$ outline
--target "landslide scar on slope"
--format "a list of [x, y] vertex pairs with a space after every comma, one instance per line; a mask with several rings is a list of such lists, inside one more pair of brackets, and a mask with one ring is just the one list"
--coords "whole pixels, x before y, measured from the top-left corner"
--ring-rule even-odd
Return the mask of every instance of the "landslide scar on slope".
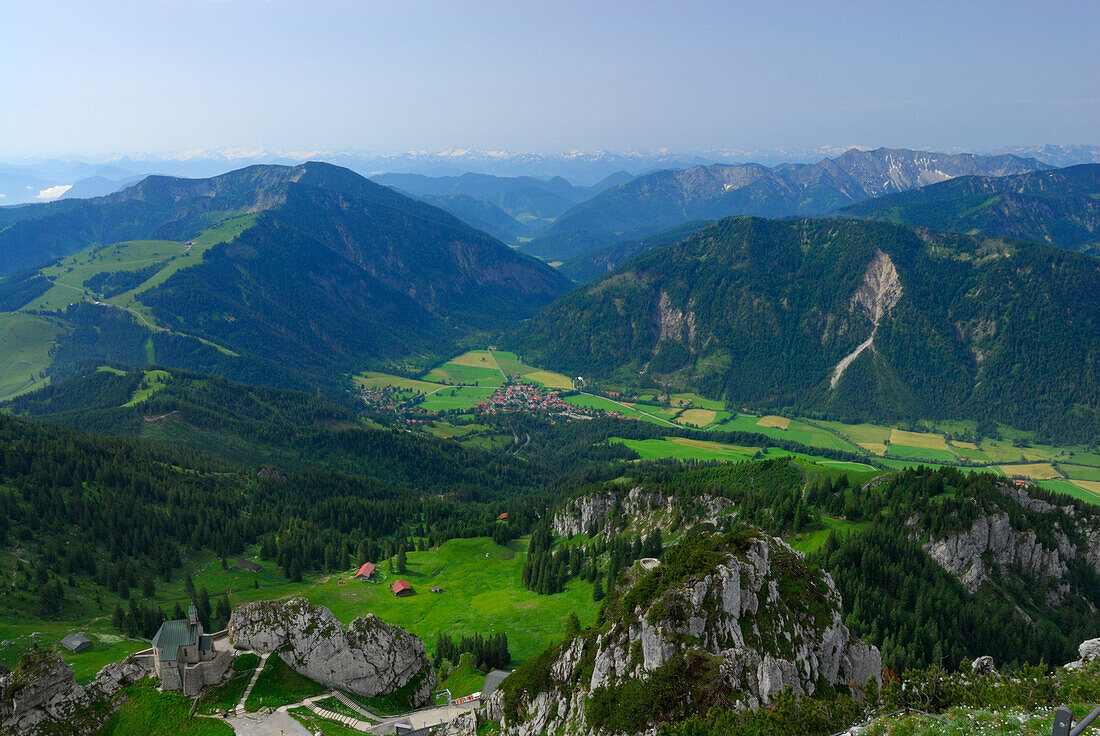
[[834, 389], [848, 366], [865, 350], [872, 347], [877, 328], [882, 318], [889, 313], [901, 298], [903, 291], [895, 266], [889, 256], [876, 248], [875, 256], [868, 266], [861, 284], [851, 299], [850, 310], [855, 310], [857, 305], [862, 306], [873, 325], [871, 336], [837, 364], [830, 379], [830, 389]]

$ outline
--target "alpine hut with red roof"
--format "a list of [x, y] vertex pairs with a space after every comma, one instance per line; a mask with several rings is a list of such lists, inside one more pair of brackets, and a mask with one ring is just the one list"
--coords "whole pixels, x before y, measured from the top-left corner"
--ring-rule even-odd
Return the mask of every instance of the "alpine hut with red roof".
[[368, 580], [376, 573], [376, 568], [374, 564], [366, 561], [359, 569], [355, 576], [357, 578], [361, 580]]
[[411, 595], [413, 591], [412, 587], [408, 581], [403, 579], [399, 579], [392, 584], [391, 588], [395, 596], [399, 597], [404, 596]]

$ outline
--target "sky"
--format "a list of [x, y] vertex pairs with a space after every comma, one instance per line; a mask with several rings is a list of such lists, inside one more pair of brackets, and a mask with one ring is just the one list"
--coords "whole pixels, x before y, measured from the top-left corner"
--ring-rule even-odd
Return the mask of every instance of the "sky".
[[857, 145], [986, 151], [1009, 145], [1100, 143], [1100, 3], [1094, 0], [955, 2], [688, 1], [664, 2], [597, 0], [550, 2], [454, 0], [111, 0], [3, 0], [0, 11], [0, 156], [174, 152], [219, 148], [296, 152], [327, 151], [391, 152], [461, 148], [558, 153], [574, 150], [651, 151], [753, 150]]

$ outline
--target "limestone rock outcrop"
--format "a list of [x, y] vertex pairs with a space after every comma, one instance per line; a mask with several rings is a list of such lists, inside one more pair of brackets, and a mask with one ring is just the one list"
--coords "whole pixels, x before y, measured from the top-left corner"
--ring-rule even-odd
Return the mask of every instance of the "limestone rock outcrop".
[[22, 736], [45, 736], [58, 733], [80, 736], [96, 734], [119, 703], [116, 697], [123, 686], [137, 681], [151, 673], [151, 662], [143, 658], [133, 658], [104, 667], [90, 685], [81, 686], [76, 683], [73, 670], [54, 651], [36, 650], [25, 656], [10, 673], [0, 678], [0, 734], [18, 734]]
[[[500, 721], [507, 736], [533, 736], [544, 733], [590, 733], [596, 730], [587, 720], [586, 704], [594, 694], [674, 672], [695, 672], [688, 661], [711, 663], [707, 682], [692, 683], [685, 692], [689, 698], [702, 691], [711, 692], [716, 700], [694, 704], [703, 709], [712, 705], [753, 710], [769, 703], [774, 695], [787, 687], [794, 693], [812, 695], [822, 683], [855, 689], [857, 695], [878, 687], [881, 674], [880, 651], [856, 638], [841, 621], [841, 600], [829, 575], [807, 569], [803, 556], [777, 538], [754, 537], [709, 572], [680, 581], [639, 600], [632, 611], [621, 610], [617, 619], [596, 631], [590, 630], [562, 644], [548, 663], [548, 687], [522, 695], [518, 707], [505, 708], [509, 679], [489, 700], [481, 715]], [[641, 721], [632, 733], [651, 733], [656, 726]], [[621, 600], [633, 604], [630, 591]], [[645, 583], [644, 575], [635, 586]]]
[[414, 705], [426, 704], [436, 683], [435, 675], [427, 659], [423, 642], [402, 628], [391, 625], [371, 614], [353, 620], [346, 629], [326, 607], [313, 605], [301, 597], [284, 602], [270, 601], [252, 603], [235, 608], [229, 623], [228, 633], [235, 646], [263, 653], [276, 652], [292, 669], [319, 683], [370, 697], [393, 692], [416, 680], [415, 691], [411, 698]]
[[555, 513], [551, 523], [556, 536], [568, 538], [577, 534], [595, 531], [597, 537], [608, 540], [626, 531], [638, 534], [646, 534], [658, 528], [666, 532], [694, 523], [714, 520], [733, 503], [728, 499], [706, 495], [687, 500], [655, 490], [635, 486], [629, 489], [605, 491], [577, 497], [569, 501]]
[[[960, 580], [969, 592], [975, 592], [991, 577], [1017, 571], [1031, 581], [1046, 587], [1046, 603], [1053, 606], [1061, 604], [1071, 592], [1069, 568], [1072, 561], [1079, 559], [1100, 574], [1100, 521], [1092, 515], [1081, 514], [1072, 506], [1061, 507], [1031, 496], [1021, 487], [1005, 484], [999, 488], [1004, 498], [1000, 508], [986, 510], [975, 518], [969, 529], [929, 539], [922, 545], [926, 552], [945, 570]], [[1048, 533], [1041, 536], [1035, 531], [1036, 524], [1024, 521], [1025, 515], [1042, 518], [1042, 526]], [[921, 535], [920, 518], [912, 520], [915, 536]]]

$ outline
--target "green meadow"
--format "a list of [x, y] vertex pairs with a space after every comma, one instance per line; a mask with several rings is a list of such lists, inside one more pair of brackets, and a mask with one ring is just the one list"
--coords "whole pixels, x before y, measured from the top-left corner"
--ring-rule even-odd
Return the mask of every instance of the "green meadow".
[[[593, 622], [599, 605], [592, 600], [592, 584], [571, 579], [565, 592], [545, 597], [523, 588], [521, 574], [527, 539], [517, 540], [502, 548], [486, 538], [453, 539], [429, 551], [408, 553], [408, 570], [400, 575], [390, 573], [387, 562], [378, 560], [379, 580], [372, 582], [357, 581], [350, 574], [333, 576], [308, 587], [303, 593], [310, 601], [327, 606], [343, 622], [372, 613], [421, 637], [432, 652], [437, 631], [454, 636], [506, 632], [514, 665], [538, 654], [549, 644], [562, 638], [568, 614], [575, 612], [584, 626]], [[388, 586], [398, 578], [410, 581], [414, 595], [396, 598]], [[432, 584], [443, 588], [443, 593], [431, 593]]]
[[62, 328], [41, 317], [16, 312], [0, 313], [0, 400], [5, 400], [34, 389], [48, 385], [49, 379], [43, 375], [51, 360], [51, 348], [63, 332]]

